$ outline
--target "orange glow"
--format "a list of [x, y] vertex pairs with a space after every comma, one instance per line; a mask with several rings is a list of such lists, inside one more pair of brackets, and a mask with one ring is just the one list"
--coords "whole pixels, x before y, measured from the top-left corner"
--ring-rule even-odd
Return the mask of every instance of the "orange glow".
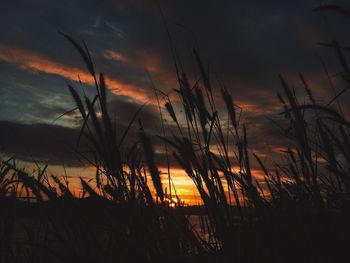
[[[203, 202], [192, 180], [187, 175], [185, 171], [180, 168], [171, 169], [171, 177], [175, 190], [172, 185], [172, 201], [168, 203], [171, 208], [175, 208], [179, 201], [184, 202], [184, 206], [193, 205], [203, 205]], [[69, 188], [74, 195], [78, 197], [82, 196], [82, 189], [80, 179], [81, 176], [85, 181], [89, 182], [90, 186], [97, 191], [94, 180], [90, 182], [90, 179], [94, 179], [96, 171], [94, 166], [87, 166], [85, 167], [67, 169]], [[65, 175], [63, 167], [59, 166], [51, 166], [47, 169], [48, 174], [52, 174], [60, 178], [64, 177]], [[167, 174], [163, 174], [168, 170], [165, 168], [161, 168], [161, 173], [163, 188], [167, 187], [169, 195], [169, 188]], [[256, 169], [252, 169], [252, 173], [255, 179], [260, 180], [261, 184], [263, 188], [265, 183], [261, 181], [263, 177], [263, 171]], [[155, 197], [155, 192], [150, 175], [148, 179], [148, 184], [152, 193]], [[29, 163], [23, 162], [23, 164], [29, 169], [36, 169], [36, 167]], [[228, 189], [224, 179], [222, 179], [224, 189]], [[243, 197], [239, 196], [240, 201], [243, 201]], [[234, 202], [234, 201], [231, 195], [231, 201]], [[238, 166], [233, 170], [238, 169]]]

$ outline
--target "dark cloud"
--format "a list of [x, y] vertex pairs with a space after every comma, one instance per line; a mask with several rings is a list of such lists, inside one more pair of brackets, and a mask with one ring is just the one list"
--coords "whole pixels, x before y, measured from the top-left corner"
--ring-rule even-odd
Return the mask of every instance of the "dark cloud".
[[108, 104], [109, 111], [111, 116], [115, 116], [117, 122], [123, 126], [128, 126], [129, 122], [134, 118], [136, 113], [136, 125], [138, 120], [142, 120], [143, 125], [148, 129], [155, 131], [159, 130], [161, 126], [160, 125], [160, 119], [159, 114], [156, 110], [156, 108], [146, 104], [145, 105], [141, 104], [136, 104], [132, 102], [126, 100], [116, 99], [116, 98], [111, 100]]
[[44, 124], [24, 124], [6, 121], [0, 121], [0, 151], [9, 156], [13, 156], [19, 159], [27, 161], [34, 161], [43, 162], [51, 164], [57, 164], [78, 165], [77, 156], [74, 151], [79, 132], [79, 129], [67, 128], [61, 126]]
[[[76, 151], [87, 153], [86, 145], [87, 141], [83, 140], [78, 148], [76, 148], [81, 126], [79, 125], [74, 128], [64, 127], [59, 125], [39, 123], [34, 124], [22, 123], [11, 121], [0, 120], [0, 152], [8, 156], [12, 156], [25, 161], [34, 161], [51, 164], [64, 164], [68, 166], [80, 166], [88, 163], [78, 155]], [[146, 105], [139, 111], [141, 106], [127, 101], [114, 99], [109, 102], [108, 106], [111, 117], [117, 124], [119, 139], [136, 113], [136, 118], [129, 131], [124, 144], [126, 148], [138, 140], [139, 119], [146, 130], [153, 138], [159, 131], [160, 127], [159, 116], [153, 109]], [[48, 108], [38, 105], [34, 109], [41, 112], [40, 116], [54, 116], [66, 110], [62, 108]], [[82, 122], [78, 115], [71, 113], [77, 120], [78, 125]], [[86, 155], [90, 158], [90, 154]]]

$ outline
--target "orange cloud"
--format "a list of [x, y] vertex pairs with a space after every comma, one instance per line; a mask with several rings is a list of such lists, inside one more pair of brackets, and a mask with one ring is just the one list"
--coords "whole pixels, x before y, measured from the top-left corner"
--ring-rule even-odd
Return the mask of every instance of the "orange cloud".
[[151, 74], [156, 76], [156, 80], [160, 81], [161, 85], [169, 89], [177, 86], [177, 81], [176, 74], [167, 68], [166, 63], [160, 55], [155, 52], [150, 50], [140, 49], [136, 49], [131, 52], [127, 55], [113, 50], [107, 50], [103, 53], [103, 57], [109, 60], [115, 61], [133, 69], [139, 69], [147, 71]]
[[135, 52], [135, 56], [137, 59], [138, 64], [143, 68], [147, 69], [150, 73], [158, 73], [163, 70], [162, 69], [163, 62], [159, 55], [142, 50], [138, 50]]
[[[82, 82], [93, 85], [94, 82], [90, 74], [80, 68], [67, 66], [60, 63], [33, 51], [24, 49], [11, 47], [0, 44], [0, 61], [4, 61], [10, 63], [18, 65], [21, 69], [27, 70], [60, 76], [72, 80], [76, 81], [79, 75]], [[132, 85], [113, 78], [106, 77], [106, 82], [112, 92], [119, 95], [127, 96], [134, 100], [145, 102], [151, 100], [147, 93]]]
[[114, 60], [118, 62], [127, 63], [129, 64], [130, 62], [129, 58], [123, 54], [119, 52], [111, 50], [108, 50], [103, 53], [103, 57], [110, 60]]
[[129, 57], [124, 54], [123, 53], [112, 50], [107, 50], [103, 53], [103, 57], [107, 59], [116, 61], [120, 63], [123, 63], [133, 68], [137, 68], [144, 69], [151, 73], [160, 73], [162, 70], [162, 65], [164, 64], [161, 58], [156, 54], [155, 53], [144, 50], [136, 50], [131, 53], [130, 57]]

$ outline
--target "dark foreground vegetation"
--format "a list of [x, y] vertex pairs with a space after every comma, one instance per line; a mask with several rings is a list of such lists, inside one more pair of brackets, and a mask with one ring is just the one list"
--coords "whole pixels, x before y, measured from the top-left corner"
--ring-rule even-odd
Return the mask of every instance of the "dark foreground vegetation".
[[[248, 148], [247, 129], [240, 118], [238, 108], [224, 85], [214, 85], [196, 49], [194, 55], [201, 78], [194, 83], [190, 83], [186, 73], [177, 69], [179, 86], [175, 91], [182, 105], [182, 112], [180, 117], [168, 97], [163, 94], [158, 100], [160, 104], [165, 101], [165, 107], [177, 130], [176, 135], [163, 134], [162, 140], [173, 157], [193, 181], [202, 199], [204, 212], [198, 212], [203, 233], [195, 229], [187, 214], [169, 207], [173, 200], [163, 189], [153, 144], [139, 122], [139, 141], [130, 147], [123, 146], [132, 125], [137, 125], [137, 113], [125, 131], [117, 131], [116, 126], [107, 109], [106, 87], [103, 74], [97, 74], [86, 46], [78, 43], [69, 36], [64, 35], [76, 48], [84, 60], [96, 86], [96, 96], [91, 100], [80, 95], [75, 87], [68, 86], [83, 120], [80, 138], [88, 142], [90, 155], [79, 154], [96, 168], [96, 177], [90, 182], [80, 179], [84, 195], [77, 198], [71, 191], [65, 178], [48, 177], [43, 166], [34, 175], [17, 168], [14, 159], [1, 162], [0, 185], [0, 262], [342, 262], [347, 259], [350, 236], [350, 137], [349, 132], [350, 124], [343, 113], [345, 109], [333, 107], [350, 86], [350, 69], [344, 52], [349, 52], [335, 41], [323, 45], [334, 50], [342, 68], [338, 76], [343, 82], [345, 88], [326, 104], [318, 105], [304, 78], [300, 75], [300, 81], [308, 98], [308, 103], [300, 103], [294, 89], [280, 76], [282, 92], [278, 96], [283, 108], [283, 114], [288, 124], [285, 128], [286, 149], [280, 161], [267, 165]], [[253, 163], [258, 164], [265, 175], [262, 180], [257, 180], [251, 168]], [[318, 9], [323, 11], [332, 10], [348, 16], [347, 10], [332, 6], [324, 6]], [[218, 91], [222, 94], [220, 106], [214, 96]], [[157, 195], [152, 196], [151, 184]], [[151, 182], [147, 181], [146, 174], [151, 178]]]

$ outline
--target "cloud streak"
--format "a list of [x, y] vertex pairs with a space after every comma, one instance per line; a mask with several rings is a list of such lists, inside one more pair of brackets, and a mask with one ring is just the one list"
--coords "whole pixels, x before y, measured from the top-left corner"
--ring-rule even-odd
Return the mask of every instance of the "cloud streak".
[[[15, 64], [22, 69], [37, 72], [56, 75], [76, 82], [80, 78], [81, 81], [90, 85], [95, 85], [92, 76], [88, 73], [80, 68], [64, 65], [50, 58], [33, 51], [20, 48], [16, 48], [3, 45], [0, 45], [0, 60], [9, 63]], [[133, 100], [139, 101], [148, 101], [153, 99], [145, 92], [141, 90], [143, 89], [127, 83], [120, 82], [122, 81], [107, 76], [106, 81], [109, 86], [111, 91], [116, 94], [126, 96]]]

